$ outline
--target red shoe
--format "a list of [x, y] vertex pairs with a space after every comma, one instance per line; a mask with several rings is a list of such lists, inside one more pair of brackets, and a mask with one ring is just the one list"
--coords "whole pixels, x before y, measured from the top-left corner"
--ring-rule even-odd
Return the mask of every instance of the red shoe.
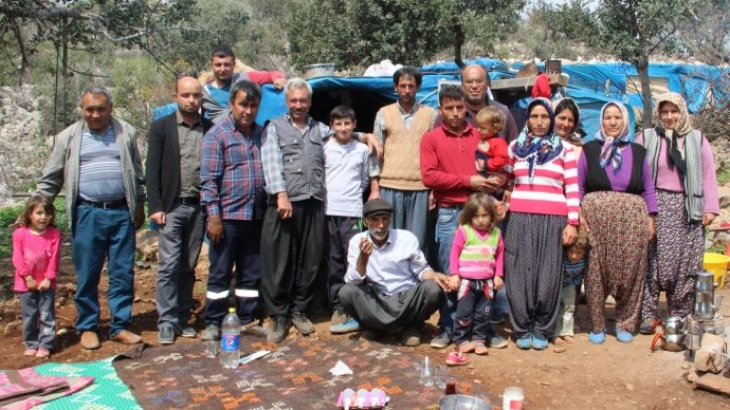
[[446, 360], [447, 365], [452, 366], [458, 366], [468, 364], [469, 360], [467, 356], [462, 353], [458, 351], [454, 351], [449, 353]]

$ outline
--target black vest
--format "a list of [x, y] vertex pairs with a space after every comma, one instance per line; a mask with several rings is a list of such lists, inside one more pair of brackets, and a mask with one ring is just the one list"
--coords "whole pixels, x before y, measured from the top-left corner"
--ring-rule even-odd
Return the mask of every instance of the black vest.
[[[602, 146], [598, 141], [591, 141], [583, 146], [583, 151], [585, 154], [588, 166], [585, 182], [585, 194], [600, 191], [613, 191], [610, 181], [606, 173], [613, 172], [613, 168], [610, 163], [605, 169], [600, 166], [600, 157]], [[630, 180], [626, 190], [627, 193], [640, 195], [644, 192], [643, 175], [643, 165], [646, 155], [646, 150], [638, 144], [631, 143], [632, 155], [633, 159]], [[629, 165], [624, 163], [622, 166]]]

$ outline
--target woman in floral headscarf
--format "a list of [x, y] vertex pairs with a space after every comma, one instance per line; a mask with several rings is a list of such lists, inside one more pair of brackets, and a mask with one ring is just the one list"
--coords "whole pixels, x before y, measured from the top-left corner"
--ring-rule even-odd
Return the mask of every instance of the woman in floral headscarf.
[[565, 144], [554, 131], [554, 115], [549, 101], [538, 97], [528, 105], [526, 126], [518, 138], [510, 144], [508, 153], [514, 164], [514, 185], [510, 202], [510, 213], [505, 235], [505, 278], [514, 336], [518, 347], [522, 349], [545, 349], [556, 325], [562, 287], [563, 245], [571, 244], [576, 240], [579, 221], [579, 210], [576, 162], [572, 146]]
[[646, 150], [638, 144], [630, 143], [629, 118], [626, 107], [618, 102], [609, 102], [601, 109], [601, 128], [592, 141], [584, 145], [578, 166], [583, 228], [588, 231], [591, 249], [585, 281], [586, 291], [592, 325], [589, 341], [596, 344], [603, 343], [606, 333], [604, 311], [606, 298], [610, 295], [616, 299], [616, 338], [623, 343], [631, 342], [639, 317], [646, 269], [648, 242], [654, 235], [654, 219], [657, 209], [653, 183], [646, 159]]
[[659, 213], [656, 218], [657, 238], [650, 244], [647, 281], [645, 285], [642, 307], [642, 323], [639, 331], [647, 334], [652, 332], [652, 326], [657, 318], [657, 307], [660, 291], [666, 291], [669, 314], [684, 317], [690, 313], [693, 301], [694, 273], [702, 269], [704, 237], [704, 227], [711, 223], [719, 212], [718, 191], [713, 158], [709, 142], [700, 132], [692, 127], [684, 99], [678, 93], [668, 92], [657, 98], [655, 127], [643, 131], [643, 135], [636, 139], [646, 147], [648, 160], [656, 190]]

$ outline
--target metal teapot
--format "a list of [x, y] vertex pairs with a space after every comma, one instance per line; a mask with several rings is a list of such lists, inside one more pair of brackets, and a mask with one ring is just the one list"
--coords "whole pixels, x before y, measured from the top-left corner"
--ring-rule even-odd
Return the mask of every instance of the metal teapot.
[[714, 276], [712, 272], [702, 271], [696, 274], [695, 288], [694, 314], [697, 318], [704, 319], [712, 319], [721, 306], [723, 295], [719, 296], [717, 300], [714, 300]]
[[677, 316], [669, 316], [662, 321], [663, 333], [667, 335], [678, 335], [684, 333], [685, 319], [681, 317]]

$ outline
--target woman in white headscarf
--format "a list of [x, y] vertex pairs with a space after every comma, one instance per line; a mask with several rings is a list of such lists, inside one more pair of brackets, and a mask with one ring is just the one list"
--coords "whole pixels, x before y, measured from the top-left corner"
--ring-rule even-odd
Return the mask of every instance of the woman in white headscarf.
[[684, 99], [677, 93], [669, 92], [657, 97], [655, 127], [645, 130], [636, 140], [644, 145], [655, 185], [659, 213], [656, 219], [656, 239], [650, 244], [647, 280], [645, 284], [640, 332], [650, 334], [657, 316], [657, 306], [660, 292], [665, 290], [670, 314], [684, 317], [691, 313], [693, 300], [694, 274], [702, 268], [704, 237], [704, 227], [710, 224], [719, 212], [718, 190], [713, 158], [709, 142], [699, 131], [693, 128]]
[[578, 165], [582, 228], [588, 231], [591, 250], [588, 261], [588, 269], [585, 280], [586, 292], [592, 325], [588, 340], [595, 344], [604, 343], [606, 330], [604, 313], [606, 297], [610, 295], [616, 299], [616, 336], [619, 341], [625, 343], [631, 342], [638, 323], [646, 272], [648, 241], [654, 236], [654, 219], [657, 209], [653, 183], [646, 159], [646, 150], [639, 145], [630, 142], [628, 110], [620, 102], [609, 102], [601, 110], [601, 128], [592, 141], [584, 145]]

